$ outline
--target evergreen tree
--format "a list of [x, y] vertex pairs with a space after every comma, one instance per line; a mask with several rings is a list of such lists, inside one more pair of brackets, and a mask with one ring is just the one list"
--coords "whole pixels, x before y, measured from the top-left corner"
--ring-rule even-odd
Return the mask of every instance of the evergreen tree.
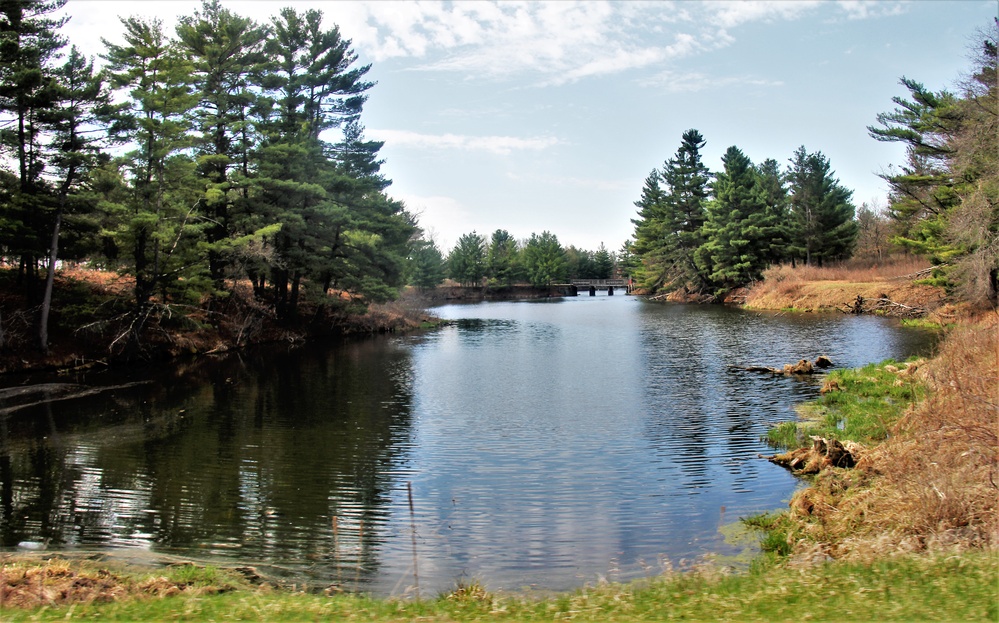
[[855, 209], [851, 201], [852, 192], [841, 186], [831, 173], [829, 160], [820, 152], [808, 154], [803, 146], [794, 152], [787, 175], [789, 181], [791, 222], [790, 249], [791, 256], [804, 260], [806, 264], [821, 263], [825, 260], [843, 259], [850, 256], [856, 239], [857, 226], [854, 220]]
[[594, 256], [593, 252], [577, 248], [571, 244], [565, 251], [566, 274], [569, 279], [594, 279], [596, 271]]
[[205, 0], [201, 10], [180, 18], [176, 31], [179, 45], [192, 61], [192, 75], [199, 102], [193, 113], [195, 121], [194, 147], [198, 165], [199, 187], [205, 190], [198, 206], [206, 222], [205, 238], [210, 274], [216, 289], [220, 289], [233, 252], [250, 240], [252, 221], [243, 217], [247, 205], [248, 187], [246, 181], [250, 174], [251, 151], [258, 140], [253, 125], [253, 111], [262, 96], [253, 82], [266, 67], [267, 59], [262, 50], [269, 30], [249, 19], [238, 16], [223, 8], [218, 0]]
[[48, 269], [42, 305], [39, 332], [39, 344], [42, 351], [47, 353], [49, 346], [48, 329], [56, 265], [59, 258], [60, 239], [64, 217], [69, 213], [81, 183], [98, 163], [103, 140], [100, 131], [100, 117], [111, 105], [109, 92], [93, 68], [93, 62], [83, 57], [74, 45], [65, 64], [56, 71], [55, 95], [56, 107], [50, 113], [49, 124], [54, 132], [53, 143], [56, 147], [51, 159], [52, 169], [57, 176], [56, 201], [49, 247]]
[[566, 253], [555, 235], [545, 230], [541, 235], [533, 234], [524, 246], [523, 253], [523, 261], [528, 280], [534, 287], [546, 287], [564, 281], [567, 277]]
[[480, 285], [486, 270], [486, 247], [484, 238], [474, 231], [460, 237], [458, 241], [447, 257], [448, 273], [449, 277], [462, 285], [474, 287]]
[[486, 275], [491, 283], [507, 286], [512, 285], [519, 277], [520, 267], [517, 243], [513, 236], [506, 230], [498, 229], [491, 236], [486, 259]]
[[131, 17], [120, 20], [125, 28], [123, 45], [105, 41], [108, 76], [113, 86], [126, 92], [129, 98], [111, 117], [110, 136], [134, 149], [118, 161], [131, 194], [126, 204], [116, 206], [114, 237], [118, 246], [127, 250], [133, 262], [128, 268], [136, 280], [134, 287], [136, 310], [143, 320], [132, 326], [138, 332], [150, 311], [148, 304], [154, 293], [161, 292], [165, 303], [171, 291], [183, 297], [197, 298], [204, 289], [203, 270], [197, 245], [203, 227], [193, 218], [199, 195], [194, 178], [194, 163], [187, 153], [191, 145], [189, 113], [197, 101], [190, 82], [191, 66], [182, 53], [166, 38], [161, 21]]
[[791, 228], [788, 204], [788, 195], [779, 163], [773, 159], [766, 159], [757, 167], [758, 179], [769, 212], [775, 223], [775, 235], [769, 246], [767, 257], [768, 263], [775, 264], [784, 261], [788, 256], [788, 248], [790, 244]]
[[638, 218], [631, 221], [635, 225], [634, 240], [630, 248], [635, 260], [633, 275], [640, 287], [655, 291], [665, 283], [663, 267], [667, 260], [663, 242], [667, 236], [664, 214], [664, 194], [660, 184], [661, 178], [659, 171], [654, 169], [645, 179], [640, 199], [634, 203], [638, 209]]
[[715, 200], [709, 204], [704, 229], [705, 243], [697, 250], [696, 259], [699, 269], [706, 274], [719, 293], [745, 285], [760, 278], [768, 263], [769, 246], [776, 232], [777, 224], [768, 209], [764, 193], [759, 183], [759, 175], [750, 160], [738, 148], [731, 146], [722, 159], [725, 171], [718, 174], [714, 186]]
[[611, 277], [613, 273], [614, 263], [614, 259], [602, 242], [599, 248], [594, 254], [594, 276], [598, 279], [607, 279]]
[[675, 156], [666, 163], [662, 176], [667, 192], [665, 200], [667, 207], [665, 211], [670, 235], [675, 239], [668, 244], [671, 269], [666, 287], [689, 287], [697, 292], [706, 284], [696, 264], [694, 257], [696, 250], [704, 243], [702, 229], [706, 219], [705, 207], [709, 192], [710, 173], [701, 160], [700, 151], [707, 143], [697, 130], [691, 129], [683, 133], [681, 144]]
[[17, 164], [14, 174], [4, 176], [6, 201], [0, 214], [0, 241], [9, 252], [20, 256], [19, 278], [24, 278], [31, 298], [35, 296], [34, 287], [38, 260], [45, 252], [52, 226], [46, 217], [52, 197], [43, 175], [46, 164], [45, 137], [47, 130], [46, 120], [55, 105], [55, 94], [52, 63], [65, 42], [56, 32], [68, 19], [51, 16], [65, 5], [66, 0], [19, 0], [0, 3], [0, 122], [0, 149]]
[[706, 142], [697, 130], [689, 129], [682, 135], [681, 144], [675, 155], [666, 162], [661, 173], [655, 171], [647, 177], [641, 198], [636, 204], [639, 209], [639, 219], [633, 221], [636, 225], [634, 252], [641, 257], [642, 263], [638, 278], [641, 286], [651, 290], [684, 288], [700, 290], [706, 282], [695, 261], [695, 252], [703, 244], [702, 229], [705, 219], [705, 204], [709, 195], [710, 173], [701, 160], [700, 151]]
[[443, 256], [434, 239], [425, 239], [421, 237], [412, 242], [409, 258], [408, 283], [421, 289], [433, 289], [442, 283], [445, 277], [445, 264]]
[[[324, 31], [321, 11], [311, 10], [301, 13], [286, 7], [273, 22], [274, 36], [266, 44], [266, 53], [276, 61], [264, 81], [275, 92], [275, 107], [263, 120], [265, 138], [257, 153], [259, 164], [253, 208], [261, 224], [280, 223], [281, 228], [271, 241], [274, 256], [269, 266], [278, 317], [289, 318], [295, 316], [303, 281], [310, 277], [320, 285], [319, 293], [330, 287], [347, 289], [374, 299], [392, 296], [394, 287], [400, 283], [409, 240], [414, 228], [402, 206], [379, 193], [385, 182], [371, 175], [361, 179], [351, 177], [349, 169], [333, 160], [334, 148], [321, 139], [321, 134], [355, 120], [362, 110], [365, 92], [374, 84], [362, 80], [370, 66], [353, 67], [357, 57], [336, 26]], [[363, 143], [358, 135], [353, 143]]]
[[973, 68], [959, 95], [946, 91], [934, 92], [914, 80], [903, 77], [900, 82], [909, 92], [910, 99], [894, 97], [895, 110], [877, 116], [880, 127], [868, 127], [874, 139], [906, 145], [907, 163], [882, 177], [890, 184], [890, 212], [904, 227], [904, 232], [893, 241], [926, 257], [939, 266], [938, 283], [959, 288], [963, 297], [976, 303], [997, 305], [999, 285], [999, 163], [995, 147], [999, 117], [996, 72], [999, 24], [993, 22], [987, 29], [979, 32], [979, 41], [972, 53]]

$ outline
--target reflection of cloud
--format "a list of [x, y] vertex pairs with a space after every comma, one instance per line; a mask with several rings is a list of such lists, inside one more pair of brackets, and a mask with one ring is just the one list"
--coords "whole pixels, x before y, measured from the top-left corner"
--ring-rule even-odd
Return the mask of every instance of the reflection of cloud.
[[502, 155], [507, 155], [518, 150], [541, 150], [559, 144], [559, 140], [553, 137], [539, 137], [523, 138], [507, 136], [476, 136], [458, 135], [449, 133], [437, 135], [414, 132], [406, 130], [369, 129], [368, 134], [374, 139], [384, 141], [392, 147], [404, 147], [478, 151], [482, 151]]

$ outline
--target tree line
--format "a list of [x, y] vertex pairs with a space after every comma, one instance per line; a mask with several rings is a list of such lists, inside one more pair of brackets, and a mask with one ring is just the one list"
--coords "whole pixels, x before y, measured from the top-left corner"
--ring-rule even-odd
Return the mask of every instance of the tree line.
[[525, 283], [538, 287], [544, 287], [574, 279], [604, 279], [612, 277], [618, 269], [618, 258], [602, 244], [595, 252], [572, 247], [563, 247], [555, 234], [545, 231], [540, 234], [533, 233], [528, 239], [518, 241], [506, 230], [498, 229], [488, 238], [474, 231], [461, 236], [445, 258], [433, 240], [419, 240], [412, 250], [410, 284], [424, 289], [435, 287], [449, 278], [464, 286], [508, 287], [514, 284]]
[[639, 210], [629, 251], [634, 258], [633, 275], [640, 286], [651, 292], [680, 290], [698, 294], [721, 294], [759, 279], [767, 266], [784, 261], [818, 264], [850, 256], [858, 233], [852, 194], [834, 177], [829, 160], [820, 152], [809, 153], [803, 146], [796, 150], [784, 170], [773, 158], [756, 165], [736, 146], [729, 147], [722, 158], [723, 170], [714, 174], [702, 163], [701, 152], [707, 142], [695, 128], [684, 132], [675, 155], [647, 176], [640, 199], [634, 203]]
[[622, 253], [637, 284], [649, 291], [677, 291], [718, 295], [758, 279], [769, 265], [782, 262], [816, 264], [845, 259], [856, 253], [876, 263], [898, 250], [926, 257], [936, 267], [929, 282], [944, 286], [954, 295], [975, 304], [996, 306], [999, 280], [999, 114], [996, 67], [999, 23], [979, 31], [971, 56], [972, 69], [958, 81], [957, 90], [932, 91], [911, 78], [900, 78], [910, 97], [894, 97], [895, 110], [877, 115], [877, 124], [868, 127], [869, 134], [878, 141], [902, 143], [906, 148], [906, 162], [881, 174], [890, 189], [886, 208], [865, 204], [855, 209], [850, 192], [836, 180], [827, 156], [799, 147], [784, 167], [770, 158], [755, 166], [737, 146], [730, 147], [722, 157], [723, 170], [713, 174], [700, 159], [705, 140], [695, 128], [684, 132], [677, 153], [646, 178], [639, 201], [634, 234]]
[[158, 19], [123, 17], [124, 34], [119, 41], [104, 40], [101, 71], [57, 33], [67, 19], [56, 15], [67, 0], [28, 0], [3, 3], [0, 15], [0, 256], [17, 266], [18, 279], [31, 297], [43, 299], [39, 346], [48, 349], [47, 324], [57, 261], [74, 260], [120, 271], [135, 280], [127, 313], [133, 335], [138, 335], [148, 319], [209, 298], [225, 298], [232, 279], [249, 279], [258, 298], [267, 302], [278, 320], [294, 320], [302, 296], [319, 297], [334, 288], [369, 302], [392, 298], [403, 283], [411, 240], [418, 233], [415, 218], [384, 192], [390, 183], [380, 172], [380, 142], [365, 139], [361, 116], [372, 82], [339, 27], [324, 28], [322, 11], [284, 8], [265, 25], [238, 15], [209, 0], [168, 33]]

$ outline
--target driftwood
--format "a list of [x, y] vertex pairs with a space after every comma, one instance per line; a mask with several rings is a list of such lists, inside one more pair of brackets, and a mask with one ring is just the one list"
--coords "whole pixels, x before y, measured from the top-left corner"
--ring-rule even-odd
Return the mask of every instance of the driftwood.
[[813, 363], [804, 358], [795, 364], [786, 364], [781, 368], [765, 366], [748, 366], [744, 367], [734, 366], [730, 366], [730, 368], [752, 372], [757, 372], [788, 376], [797, 375], [810, 375], [815, 373], [822, 369], [830, 367], [834, 365], [828, 357], [824, 356], [818, 356]]
[[845, 303], [842, 312], [857, 315], [874, 313], [879, 315], [906, 318], [917, 318], [926, 315], [926, 309], [910, 306], [892, 301], [886, 294], [881, 294], [879, 298], [866, 299], [862, 296], [858, 295], [852, 303]]
[[27, 399], [32, 401], [5, 407], [0, 407], [0, 416], [5, 416], [20, 410], [48, 403], [75, 399], [99, 394], [104, 392], [117, 390], [152, 383], [152, 381], [137, 381], [118, 385], [89, 387], [72, 384], [51, 383], [0, 390], [0, 403], [10, 400]]
[[812, 436], [812, 447], [800, 448], [786, 453], [763, 457], [771, 462], [786, 468], [797, 474], [816, 474], [823, 469], [828, 467], [851, 468], [855, 466], [857, 462], [856, 453], [862, 449], [862, 445], [849, 441], [842, 443], [837, 440]]

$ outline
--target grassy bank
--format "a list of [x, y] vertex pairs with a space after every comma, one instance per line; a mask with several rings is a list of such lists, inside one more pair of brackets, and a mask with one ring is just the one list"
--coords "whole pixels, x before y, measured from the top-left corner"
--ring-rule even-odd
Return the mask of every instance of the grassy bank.
[[999, 320], [994, 312], [950, 330], [933, 360], [906, 364], [885, 363], [830, 375], [827, 384], [838, 384], [818, 401], [804, 407], [801, 421], [783, 425], [773, 432], [772, 440], [788, 447], [810, 434], [859, 443], [857, 467], [851, 469], [827, 468], [814, 477], [811, 486], [795, 494], [786, 513], [761, 520], [758, 525], [772, 531], [767, 537], [771, 549], [790, 555], [791, 559], [819, 559], [870, 560], [902, 553], [992, 550], [999, 546]]
[[[871, 563], [833, 563], [800, 568], [759, 566], [752, 573], [730, 576], [706, 569], [621, 585], [607, 584], [545, 597], [510, 594], [490, 594], [474, 583], [438, 597], [416, 601], [383, 600], [351, 595], [316, 595], [247, 588], [239, 579], [225, 578], [216, 570], [172, 570], [168, 575], [130, 578], [93, 568], [73, 568], [59, 562], [32, 575], [14, 564], [4, 568], [6, 586], [25, 582], [44, 598], [33, 608], [12, 607], [12, 593], [9, 587], [2, 617], [8, 622], [45, 620], [198, 621], [223, 620], [288, 621], [658, 621], [675, 619], [761, 621], [835, 620], [840, 621], [900, 621], [933, 620], [994, 621], [999, 616], [995, 596], [995, 579], [999, 573], [999, 561], [994, 555], [978, 552], [954, 556], [907, 556]], [[77, 585], [103, 586], [103, 592], [86, 593], [75, 604], [43, 605], [59, 598], [56, 582], [68, 573], [75, 573]], [[111, 588], [109, 577], [119, 577], [120, 589]]]

